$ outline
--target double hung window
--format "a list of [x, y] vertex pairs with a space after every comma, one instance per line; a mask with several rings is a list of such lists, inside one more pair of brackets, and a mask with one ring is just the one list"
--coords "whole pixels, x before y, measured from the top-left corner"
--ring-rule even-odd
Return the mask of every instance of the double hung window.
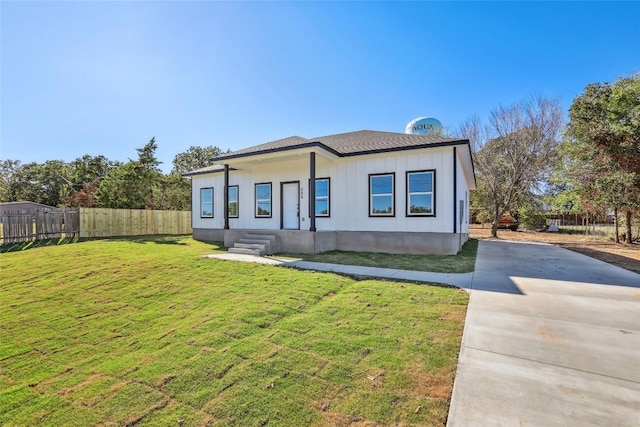
[[202, 218], [213, 218], [213, 192], [214, 194], [213, 188], [200, 188], [200, 209]]
[[315, 186], [315, 217], [330, 217], [330, 178], [320, 178], [316, 179]]
[[271, 183], [260, 183], [255, 185], [255, 217], [261, 217], [270, 218], [272, 215], [272, 187]]
[[239, 203], [239, 188], [236, 184], [235, 186], [228, 186], [228, 218], [239, 218], [239, 209], [238, 211]]
[[415, 171], [407, 172], [407, 216], [435, 216], [435, 200], [434, 196], [435, 192], [435, 171], [431, 170]]
[[391, 217], [395, 216], [395, 194], [394, 190], [395, 186], [395, 173], [386, 173], [384, 174], [373, 174], [369, 175], [369, 216], [386, 216]]

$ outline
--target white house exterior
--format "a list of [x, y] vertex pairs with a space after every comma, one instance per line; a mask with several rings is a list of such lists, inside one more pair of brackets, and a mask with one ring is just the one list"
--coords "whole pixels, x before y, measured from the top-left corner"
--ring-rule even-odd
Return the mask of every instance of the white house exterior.
[[269, 235], [279, 253], [315, 253], [333, 250], [418, 254], [456, 254], [469, 236], [469, 190], [475, 189], [475, 179], [469, 141], [431, 136], [373, 131], [358, 131], [343, 134], [307, 139], [296, 136], [221, 155], [213, 159], [215, 165], [185, 174], [192, 179], [193, 237], [200, 240], [224, 242], [225, 246], [231, 247], [247, 234]]

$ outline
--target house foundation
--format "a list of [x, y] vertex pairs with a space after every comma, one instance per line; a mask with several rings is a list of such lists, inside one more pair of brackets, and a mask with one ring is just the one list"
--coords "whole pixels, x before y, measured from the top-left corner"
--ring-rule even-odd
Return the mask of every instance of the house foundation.
[[458, 253], [462, 246], [468, 239], [468, 234], [464, 233], [408, 232], [352, 231], [321, 231], [313, 232], [305, 230], [271, 230], [233, 229], [229, 230], [193, 228], [193, 236], [195, 240], [223, 242], [225, 247], [232, 247], [247, 234], [255, 235], [260, 234], [276, 236], [277, 240], [276, 246], [279, 253], [306, 254], [320, 253], [334, 250], [402, 254], [429, 255], [454, 255]]

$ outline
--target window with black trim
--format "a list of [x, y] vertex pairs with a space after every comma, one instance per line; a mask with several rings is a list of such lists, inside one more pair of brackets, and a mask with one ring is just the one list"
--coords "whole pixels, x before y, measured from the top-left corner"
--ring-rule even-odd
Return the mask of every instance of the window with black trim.
[[200, 213], [201, 218], [213, 218], [213, 192], [214, 194], [213, 188], [200, 188]]
[[330, 217], [330, 178], [317, 178], [315, 184], [315, 217]]
[[395, 173], [387, 173], [383, 174], [369, 174], [369, 216], [395, 216]]
[[406, 173], [407, 177], [406, 181], [407, 195], [407, 216], [435, 216], [435, 170], [424, 170], [422, 171], [409, 171]]
[[228, 218], [239, 218], [239, 188], [236, 184], [235, 186], [228, 186]]
[[270, 218], [272, 215], [272, 186], [270, 182], [268, 183], [261, 183], [255, 184], [255, 217], [261, 217]]

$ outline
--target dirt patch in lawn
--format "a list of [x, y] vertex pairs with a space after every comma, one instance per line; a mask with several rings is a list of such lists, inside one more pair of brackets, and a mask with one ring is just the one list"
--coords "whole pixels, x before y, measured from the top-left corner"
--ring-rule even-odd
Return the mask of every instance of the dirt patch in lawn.
[[[525, 231], [498, 230], [498, 238], [502, 240], [523, 241], [540, 242], [552, 244], [574, 251], [635, 272], [640, 273], [640, 245], [622, 244], [617, 244], [613, 241], [600, 237], [587, 236], [582, 234], [566, 233], [557, 233]], [[483, 229], [470, 229], [470, 237], [478, 239], [486, 239], [490, 237], [490, 229], [487, 228]]]

